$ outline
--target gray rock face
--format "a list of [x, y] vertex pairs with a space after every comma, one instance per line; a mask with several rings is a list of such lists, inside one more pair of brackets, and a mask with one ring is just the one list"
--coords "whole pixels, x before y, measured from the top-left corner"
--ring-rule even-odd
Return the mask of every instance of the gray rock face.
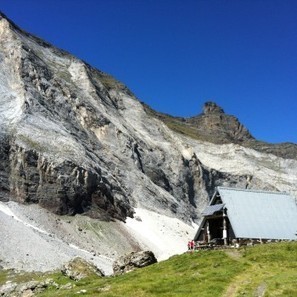
[[[220, 144], [233, 142], [238, 143], [253, 139], [247, 130], [234, 117], [224, 114], [222, 109], [212, 103], [207, 103], [202, 116], [177, 122], [180, 128], [203, 131], [205, 137], [229, 140], [215, 145], [180, 134], [172, 131], [145, 108], [125, 86], [108, 75], [95, 69], [65, 52], [23, 31], [1, 14], [0, 23], [0, 167], [0, 200], [13, 200], [23, 203], [36, 203], [58, 214], [69, 214], [84, 213], [103, 220], [117, 219], [122, 220], [132, 216], [134, 207], [141, 207], [189, 222], [200, 219], [200, 213], [217, 185], [266, 189], [275, 189], [291, 191], [296, 181], [296, 163], [280, 160], [276, 168], [275, 158], [267, 154], [258, 155], [253, 151], [233, 144], [227, 149]], [[263, 168], [268, 168], [269, 176], [259, 173]], [[176, 119], [170, 118], [176, 124]], [[219, 158], [221, 162], [213, 161]]]
[[137, 268], [142, 268], [149, 265], [156, 263], [157, 263], [157, 261], [152, 251], [141, 251], [139, 252], [133, 252], [127, 255], [121, 257], [116, 260], [113, 265], [114, 275], [119, 275], [133, 270]]
[[98, 217], [102, 219], [113, 217], [121, 219], [125, 217], [130, 210], [128, 204], [127, 207], [121, 206], [121, 201], [114, 202], [111, 192], [113, 191], [112, 187], [106, 179], [102, 178], [101, 173], [99, 168], [93, 168], [93, 170], [89, 170], [78, 165], [68, 160], [65, 160], [57, 166], [54, 166], [34, 150], [27, 150], [18, 146], [13, 146], [10, 150], [10, 174], [9, 179], [10, 189], [10, 193], [17, 201], [22, 203], [29, 202], [38, 203], [42, 206], [58, 214], [70, 214], [81, 213], [90, 211], [92, 207], [96, 208]]

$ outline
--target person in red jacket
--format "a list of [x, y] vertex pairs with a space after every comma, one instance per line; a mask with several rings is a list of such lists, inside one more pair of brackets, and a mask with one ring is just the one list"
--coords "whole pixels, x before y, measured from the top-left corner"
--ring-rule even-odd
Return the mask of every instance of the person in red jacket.
[[188, 250], [191, 250], [191, 241], [188, 241]]

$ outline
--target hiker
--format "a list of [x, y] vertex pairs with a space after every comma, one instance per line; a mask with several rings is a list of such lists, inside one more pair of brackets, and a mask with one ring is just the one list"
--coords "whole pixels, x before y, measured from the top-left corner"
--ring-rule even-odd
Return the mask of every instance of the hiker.
[[191, 250], [191, 241], [188, 241], [188, 250]]

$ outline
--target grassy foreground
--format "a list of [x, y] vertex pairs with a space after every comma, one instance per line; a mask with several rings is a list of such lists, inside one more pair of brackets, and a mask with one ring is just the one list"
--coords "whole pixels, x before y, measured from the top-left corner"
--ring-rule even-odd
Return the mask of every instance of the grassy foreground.
[[[291, 243], [279, 243], [254, 246], [238, 250], [204, 251], [195, 252], [173, 257], [168, 260], [150, 266], [121, 276], [100, 278], [93, 276], [77, 282], [72, 281], [58, 273], [41, 276], [45, 278], [53, 278], [60, 286], [69, 283], [75, 286], [70, 289], [58, 289], [51, 287], [36, 296], [91, 296], [114, 297], [119, 296], [136, 297], [166, 296], [170, 297], [179, 296], [187, 296], [212, 297], [221, 296], [225, 297], [240, 296], [274, 296], [297, 297], [297, 242]], [[0, 275], [0, 283], [5, 282], [7, 275]]]

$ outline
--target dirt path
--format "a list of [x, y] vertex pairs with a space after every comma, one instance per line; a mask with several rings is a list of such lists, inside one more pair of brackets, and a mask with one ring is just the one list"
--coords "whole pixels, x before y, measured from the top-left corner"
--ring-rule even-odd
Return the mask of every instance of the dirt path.
[[[239, 289], [246, 281], [246, 275], [245, 273], [243, 274], [237, 275], [227, 289], [223, 297], [233, 297], [237, 295]], [[224, 251], [228, 256], [237, 261], [241, 261], [240, 260], [242, 257], [241, 253], [238, 250], [234, 249], [228, 249]]]
[[225, 250], [225, 253], [233, 259], [238, 261], [242, 258], [242, 254], [236, 249], [229, 249]]
[[[234, 278], [232, 282], [222, 296], [223, 297], [232, 297], [239, 296], [245, 292], [240, 292], [241, 289], [247, 288], [251, 286], [251, 285], [255, 286], [253, 295], [253, 296], [258, 297], [262, 297], [265, 295], [266, 287], [267, 287], [265, 283], [263, 282], [259, 284], [256, 287], [253, 279], [255, 274], [255, 272], [259, 272], [252, 266], [248, 268]], [[242, 255], [239, 250], [233, 249], [227, 249], [229, 250], [225, 250], [225, 252], [228, 256], [237, 261], [239, 261], [242, 259]]]
[[229, 286], [226, 291], [223, 297], [233, 297], [237, 296], [237, 294], [242, 285], [243, 285], [247, 282], [245, 274], [240, 274], [242, 275], [237, 276]]

